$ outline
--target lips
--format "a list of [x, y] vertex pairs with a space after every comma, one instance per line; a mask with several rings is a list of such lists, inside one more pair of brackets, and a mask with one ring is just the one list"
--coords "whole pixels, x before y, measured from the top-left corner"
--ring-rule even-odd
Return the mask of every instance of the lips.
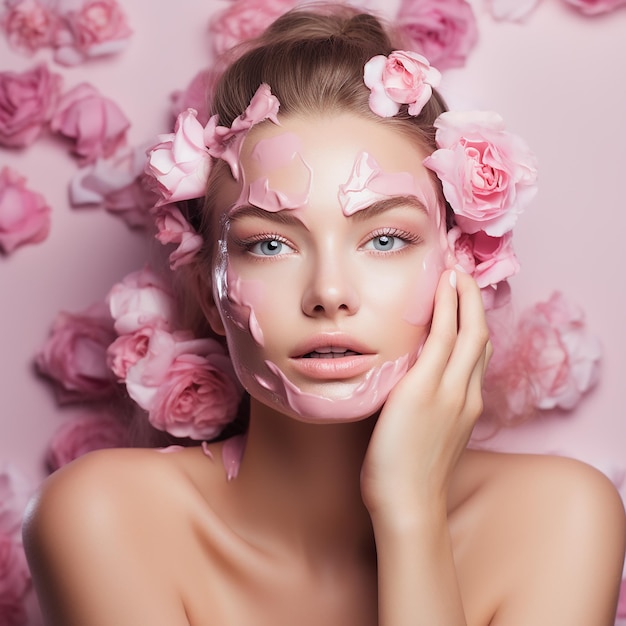
[[342, 380], [361, 375], [369, 370], [375, 364], [376, 356], [375, 351], [355, 340], [343, 334], [334, 333], [318, 335], [308, 340], [296, 348], [290, 360], [292, 367], [302, 375], [315, 379], [328, 380]]

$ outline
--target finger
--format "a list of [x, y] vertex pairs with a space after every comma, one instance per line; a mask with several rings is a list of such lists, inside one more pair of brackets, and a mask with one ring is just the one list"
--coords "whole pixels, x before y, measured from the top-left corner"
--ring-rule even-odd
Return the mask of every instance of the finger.
[[[458, 387], [467, 388], [471, 377], [479, 361], [483, 362], [486, 347], [489, 340], [489, 332], [485, 317], [481, 294], [476, 282], [468, 275], [459, 273], [457, 286], [459, 301], [459, 312], [458, 335], [445, 375], [451, 387]], [[481, 375], [484, 366], [480, 365]]]
[[423, 372], [431, 382], [439, 382], [456, 344], [458, 328], [458, 298], [456, 288], [456, 271], [445, 271], [439, 281], [435, 296], [434, 312], [429, 333], [414, 369]]

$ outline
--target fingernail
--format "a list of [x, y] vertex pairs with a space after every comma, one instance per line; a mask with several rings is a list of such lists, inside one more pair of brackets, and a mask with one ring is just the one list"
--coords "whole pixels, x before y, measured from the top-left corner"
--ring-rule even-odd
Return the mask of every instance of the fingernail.
[[460, 271], [460, 272], [465, 274], [467, 273], [465, 269], [459, 264], [456, 264], [455, 267], [456, 270]]
[[450, 284], [453, 289], [456, 289], [457, 283], [457, 276], [455, 271], [452, 271], [449, 276], [449, 280]]

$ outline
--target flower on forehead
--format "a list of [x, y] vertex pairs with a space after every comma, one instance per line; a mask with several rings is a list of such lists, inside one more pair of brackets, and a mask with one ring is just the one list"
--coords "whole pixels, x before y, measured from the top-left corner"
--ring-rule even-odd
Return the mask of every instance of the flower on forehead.
[[392, 117], [398, 113], [402, 104], [409, 104], [408, 111], [410, 115], [417, 116], [432, 95], [432, 89], [437, 87], [441, 79], [441, 75], [439, 71], [430, 65], [427, 59], [414, 51], [393, 51], [388, 57], [381, 55], [375, 56], [364, 65], [364, 82], [371, 91], [369, 102], [370, 107], [373, 112], [382, 117]]
[[279, 109], [279, 101], [271, 92], [270, 87], [266, 84], [261, 84], [252, 98], [248, 106], [242, 114], [234, 120], [230, 128], [217, 125], [217, 116], [212, 117], [205, 128], [205, 141], [211, 156], [222, 159], [227, 162], [235, 179], [239, 180], [239, 157], [242, 145], [249, 130], [255, 125], [268, 119], [278, 126], [277, 114]]
[[535, 156], [521, 138], [507, 131], [500, 116], [492, 112], [449, 112], [440, 115], [435, 122], [437, 150], [429, 157], [424, 160], [424, 165], [435, 172], [442, 182], [444, 195], [455, 214], [455, 220], [465, 233], [475, 233], [481, 230], [493, 237], [499, 237], [513, 228], [520, 213], [536, 193], [537, 170]]
[[238, 159], [242, 144], [248, 131], [256, 124], [269, 119], [278, 125], [277, 114], [280, 105], [267, 84], [261, 84], [245, 111], [235, 120], [230, 128], [218, 125], [217, 115], [212, 116], [204, 128], [197, 118], [197, 111], [190, 108], [180, 114], [177, 119], [174, 133], [159, 136], [159, 142], [148, 153], [146, 173], [156, 181], [156, 189], [161, 198], [156, 205], [161, 205], [200, 197], [204, 195], [212, 164], [211, 158], [221, 158], [229, 164], [233, 176], [236, 180], [239, 174]]

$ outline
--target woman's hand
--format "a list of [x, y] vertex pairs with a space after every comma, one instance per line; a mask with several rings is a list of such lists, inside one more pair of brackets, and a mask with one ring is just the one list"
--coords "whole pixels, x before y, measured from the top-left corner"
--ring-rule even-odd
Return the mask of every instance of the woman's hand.
[[445, 271], [441, 277], [435, 297], [435, 305], [431, 330], [417, 361], [390, 394], [381, 412], [371, 438], [362, 469], [361, 482], [362, 497], [375, 523], [378, 517], [387, 520], [410, 517], [426, 509], [445, 515], [448, 485], [454, 469], [467, 444], [475, 423], [482, 411], [482, 388], [484, 373], [492, 351], [479, 288], [471, 277], [461, 272]]

